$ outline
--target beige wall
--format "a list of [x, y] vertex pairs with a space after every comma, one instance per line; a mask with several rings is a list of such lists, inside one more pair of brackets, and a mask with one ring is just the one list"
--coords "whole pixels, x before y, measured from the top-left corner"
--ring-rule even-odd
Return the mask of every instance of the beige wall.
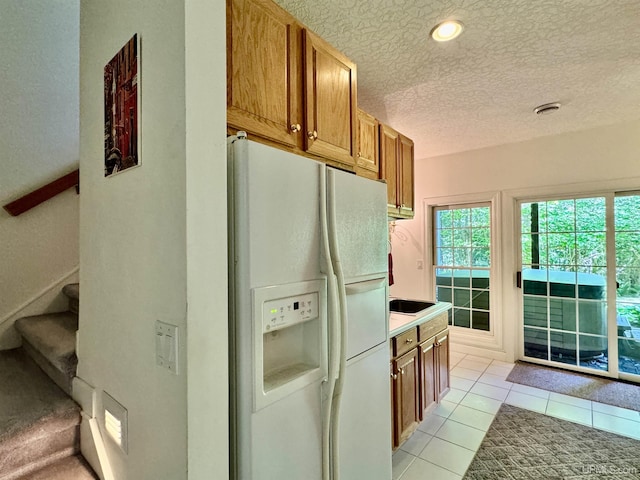
[[[77, 168], [78, 164], [78, 69], [79, 1], [52, 2], [48, 0], [31, 0], [27, 2], [0, 0], [0, 9], [3, 26], [0, 30], [2, 53], [0, 112], [0, 144], [1, 150], [0, 201], [3, 205]], [[78, 265], [78, 234], [79, 200], [73, 189], [17, 217], [12, 217], [2, 209], [0, 215], [0, 349], [15, 347], [19, 342], [13, 331], [12, 324], [15, 317], [32, 312], [32, 306], [38, 304], [38, 312], [64, 308], [60, 298], [58, 282], [74, 272]]]
[[[85, 0], [81, 2], [80, 43], [80, 137], [82, 194], [80, 212], [81, 303], [78, 376], [96, 389], [98, 422], [103, 425], [102, 400], [105, 391], [128, 409], [129, 452], [125, 454], [109, 441], [105, 444], [117, 480], [209, 478], [227, 478], [227, 408], [225, 108], [225, 50], [225, 4], [221, 1], [118, 1]], [[103, 173], [103, 67], [136, 32], [140, 38], [140, 130], [141, 166], [104, 179]], [[155, 324], [158, 320], [179, 326], [179, 375], [174, 375], [155, 364]], [[83, 430], [83, 452], [90, 444]]]
[[[474, 199], [497, 199], [498, 221], [502, 233], [499, 239], [501, 249], [498, 259], [501, 272], [500, 284], [493, 292], [493, 300], [501, 312], [504, 328], [500, 335], [501, 350], [511, 356], [517, 339], [516, 325], [518, 312], [517, 292], [513, 287], [513, 278], [516, 271], [514, 237], [515, 198], [528, 195], [589, 192], [606, 189], [640, 189], [640, 121], [584, 131], [540, 138], [535, 140], [439, 157], [417, 160], [415, 166], [416, 212], [415, 219], [398, 221], [392, 239], [395, 284], [391, 289], [391, 295], [418, 298], [433, 298], [433, 292], [427, 260], [432, 243], [424, 231], [425, 217], [423, 205], [426, 198], [436, 203], [445, 200], [452, 202]], [[425, 259], [425, 269], [418, 270], [416, 261]]]

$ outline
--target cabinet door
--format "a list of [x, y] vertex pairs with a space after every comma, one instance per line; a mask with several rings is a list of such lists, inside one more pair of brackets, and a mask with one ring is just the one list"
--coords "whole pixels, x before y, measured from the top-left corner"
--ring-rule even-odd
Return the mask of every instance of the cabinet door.
[[405, 442], [417, 427], [420, 420], [419, 401], [419, 376], [418, 355], [419, 349], [415, 348], [414, 349], [395, 360], [394, 363], [396, 379], [394, 404], [395, 410], [395, 426], [396, 432], [395, 439], [398, 446]]
[[356, 141], [356, 120], [357, 116], [356, 97], [356, 66], [350, 60], [319, 37], [307, 30], [304, 30], [304, 82], [306, 118], [305, 129], [305, 151], [325, 157], [353, 167], [355, 164], [354, 157]]
[[381, 176], [387, 183], [388, 209], [389, 214], [399, 214], [398, 183], [398, 151], [399, 133], [387, 125], [380, 124], [380, 166]]
[[437, 394], [437, 365], [436, 355], [435, 338], [432, 338], [420, 344], [420, 376], [421, 410], [423, 419], [426, 411], [431, 409], [438, 401]]
[[443, 334], [439, 335], [436, 342], [437, 344], [437, 352], [438, 380], [438, 399], [440, 402], [449, 390], [450, 386], [449, 368], [450, 364], [449, 341], [448, 331], [445, 331]]
[[376, 118], [358, 108], [357, 127], [357, 136], [356, 173], [362, 176], [373, 179], [379, 178], [379, 141], [378, 122]]
[[414, 142], [406, 136], [399, 134], [399, 168], [400, 172], [399, 177], [399, 198], [400, 214], [404, 217], [413, 217], [414, 209]]
[[227, 0], [227, 122], [230, 127], [245, 130], [256, 135], [290, 146], [303, 147], [302, 117], [301, 38], [301, 28], [292, 16], [269, 0]]

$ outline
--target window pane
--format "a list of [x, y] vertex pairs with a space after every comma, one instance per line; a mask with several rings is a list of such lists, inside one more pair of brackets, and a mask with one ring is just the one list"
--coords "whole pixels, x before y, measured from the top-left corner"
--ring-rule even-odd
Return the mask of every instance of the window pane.
[[437, 229], [436, 234], [437, 234], [436, 243], [439, 247], [453, 247], [453, 229]]
[[472, 311], [472, 328], [478, 330], [489, 331], [490, 327], [489, 322], [489, 312]]
[[453, 302], [455, 306], [464, 307], [470, 307], [470, 290], [464, 289], [459, 289], [455, 288], [454, 291], [454, 302]]
[[470, 264], [471, 252], [471, 248], [454, 248], [453, 251], [454, 258], [453, 265], [456, 266], [469, 266]]
[[549, 320], [550, 328], [560, 330], [572, 332], [576, 332], [576, 301], [572, 299], [563, 299], [549, 298]]
[[617, 266], [625, 266], [637, 264], [640, 260], [638, 257], [640, 253], [640, 232], [616, 232], [615, 242], [616, 246], [616, 261]]
[[586, 266], [602, 266], [606, 265], [606, 233], [590, 233], [586, 234], [576, 234], [577, 248], [577, 265]]
[[537, 358], [547, 358], [548, 354], [548, 336], [546, 330], [534, 329], [524, 327], [524, 351], [526, 356]]
[[452, 270], [448, 269], [436, 269], [436, 285], [452, 285]]
[[453, 265], [453, 248], [437, 248], [436, 250], [437, 264], [440, 265]]
[[623, 338], [619, 338], [618, 342], [619, 350], [619, 368], [621, 372], [629, 373], [633, 374], [640, 375], [640, 339], [636, 339], [631, 337], [627, 337]]
[[453, 229], [453, 235], [454, 247], [471, 247], [471, 229], [465, 228], [461, 229]]
[[490, 281], [489, 277], [490, 273], [488, 270], [474, 270], [472, 273], [472, 287], [474, 288], [489, 289], [489, 285]]
[[436, 210], [436, 223], [437, 227], [442, 228], [452, 228], [452, 211], [448, 210]]
[[526, 233], [531, 232], [531, 210], [532, 204], [528, 203], [521, 204], [521, 233], [525, 234]]
[[579, 301], [579, 331], [582, 333], [601, 335], [607, 335], [607, 323], [606, 304], [605, 302], [583, 301]]
[[437, 288], [436, 286], [436, 297], [437, 301], [439, 301], [451, 303], [452, 301], [452, 289], [447, 287], [442, 287], [438, 286]]
[[530, 326], [547, 327], [547, 298], [543, 297], [532, 297], [524, 295], [524, 324]]
[[606, 213], [605, 198], [590, 198], [586, 199], [576, 199], [576, 231], [581, 232], [604, 232], [606, 229]]
[[577, 272], [567, 272], [554, 270], [550, 270], [549, 273], [550, 278], [549, 293], [551, 297], [560, 297], [575, 298], [576, 294]]
[[453, 309], [453, 325], [456, 326], [470, 328], [470, 314], [469, 310], [463, 309]]
[[470, 216], [470, 209], [456, 209], [452, 211], [453, 217], [453, 228], [459, 228], [468, 227], [471, 225]]
[[546, 202], [547, 204], [548, 232], [553, 232], [557, 233], [562, 232], [575, 232], [575, 200], [559, 200]]
[[472, 306], [474, 309], [489, 310], [489, 292], [482, 290], [472, 290]]
[[475, 227], [479, 227], [483, 226], [490, 227], [490, 207], [476, 207], [471, 209], [472, 221], [472, 225]]
[[636, 212], [640, 212], [640, 196], [636, 195], [630, 196], [621, 196], [615, 198], [615, 228], [617, 232], [624, 231], [640, 231], [640, 215]]
[[602, 299], [606, 298], [606, 278], [604, 275], [593, 273], [584, 273], [578, 272], [578, 297], [586, 299]]
[[490, 229], [482, 227], [483, 228], [474, 228], [472, 231], [472, 245], [475, 247], [490, 247]]
[[454, 270], [454, 286], [459, 287], [470, 287], [471, 270], [462, 269]]
[[581, 360], [586, 360], [603, 355], [607, 350], [607, 341], [606, 337], [601, 336], [583, 335], [579, 335], [580, 343], [580, 356]]
[[547, 235], [549, 259], [549, 263], [555, 265], [576, 265], [576, 241], [574, 233], [551, 233]]
[[472, 261], [471, 266], [478, 267], [490, 267], [490, 248], [473, 248], [471, 251], [471, 255]]
[[568, 364], [577, 365], [577, 352], [576, 335], [568, 333], [550, 331], [551, 343], [551, 360]]

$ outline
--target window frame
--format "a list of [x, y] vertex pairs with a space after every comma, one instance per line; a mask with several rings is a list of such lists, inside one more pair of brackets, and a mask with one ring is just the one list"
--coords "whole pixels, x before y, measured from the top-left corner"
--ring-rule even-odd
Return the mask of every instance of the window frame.
[[486, 206], [490, 207], [490, 252], [491, 264], [489, 269], [490, 281], [490, 329], [487, 331], [449, 325], [451, 340], [457, 343], [486, 350], [504, 351], [502, 304], [503, 278], [501, 272], [502, 254], [502, 239], [503, 231], [508, 230], [508, 226], [503, 226], [503, 221], [501, 209], [501, 192], [481, 192], [483, 193], [427, 198], [423, 200], [425, 259], [430, 271], [425, 272], [427, 287], [426, 291], [435, 299], [436, 290], [435, 273], [436, 269], [435, 260], [435, 208]]

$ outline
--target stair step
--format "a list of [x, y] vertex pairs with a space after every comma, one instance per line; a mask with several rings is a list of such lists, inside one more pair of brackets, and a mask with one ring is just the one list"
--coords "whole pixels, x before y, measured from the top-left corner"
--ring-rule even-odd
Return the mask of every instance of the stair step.
[[16, 329], [23, 336], [23, 347], [36, 362], [67, 394], [71, 395], [71, 380], [75, 376], [77, 364], [77, 357], [75, 352], [76, 342], [76, 332], [78, 328], [78, 316], [70, 311], [19, 318], [14, 324]]
[[80, 456], [71, 456], [63, 459], [27, 476], [19, 477], [19, 480], [97, 480], [98, 477], [84, 459]]
[[52, 382], [23, 349], [0, 351], [0, 431], [0, 479], [7, 480], [30, 477], [26, 476], [66, 457], [76, 455], [79, 450], [80, 407]]
[[65, 295], [69, 298], [69, 310], [70, 310], [78, 315], [79, 309], [79, 283], [75, 283], [73, 284], [68, 284], [64, 286], [62, 290]]

